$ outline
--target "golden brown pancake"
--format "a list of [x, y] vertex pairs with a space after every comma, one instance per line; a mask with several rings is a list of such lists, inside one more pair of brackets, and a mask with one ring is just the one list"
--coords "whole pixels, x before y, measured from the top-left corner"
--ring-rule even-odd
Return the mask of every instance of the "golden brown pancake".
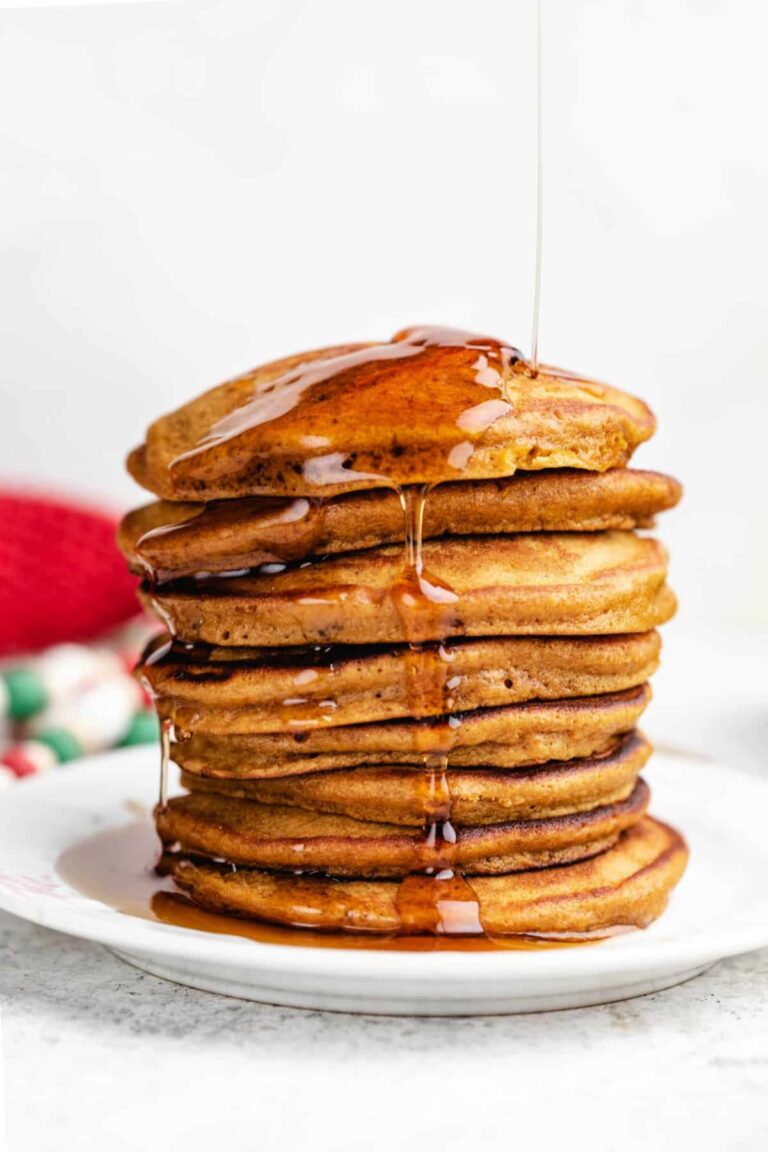
[[[686, 843], [676, 830], [647, 816], [623, 834], [612, 848], [593, 858], [562, 867], [475, 878], [471, 885], [480, 905], [482, 924], [490, 935], [553, 933], [570, 934], [598, 932], [622, 926], [644, 927], [663, 912], [670, 892], [684, 872], [688, 856]], [[332, 880], [315, 876], [293, 876], [246, 869], [234, 870], [179, 858], [173, 865], [173, 877], [198, 905], [209, 910], [246, 918], [319, 929], [392, 933], [401, 926], [397, 906], [398, 882], [378, 880]]]
[[[513, 768], [600, 754], [614, 747], [618, 736], [631, 730], [651, 698], [648, 684], [621, 693], [562, 701], [520, 704], [453, 715], [450, 721], [452, 745], [447, 757], [450, 767], [490, 767]], [[422, 753], [422, 727], [413, 720], [355, 725], [290, 733], [247, 735], [212, 734], [208, 730], [218, 714], [204, 709], [196, 720], [200, 730], [189, 735], [176, 730], [177, 740], [171, 746], [171, 758], [184, 770], [205, 776], [244, 779], [269, 778], [365, 766], [412, 765]]]
[[652, 436], [656, 423], [646, 404], [618, 390], [542, 365], [534, 375], [516, 351], [490, 338], [445, 329], [409, 329], [381, 345], [343, 345], [302, 354], [271, 363], [212, 389], [149, 427], [146, 443], [130, 454], [127, 468], [138, 482], [161, 497], [174, 500], [218, 499], [256, 495], [336, 495], [340, 492], [381, 487], [383, 483], [408, 484], [506, 477], [516, 471], [571, 467], [600, 471], [625, 464], [638, 444]]
[[509, 638], [452, 642], [443, 647], [451, 687], [436, 698], [415, 699], [412, 690], [413, 658], [408, 647], [395, 648], [239, 649], [222, 647], [187, 651], [182, 644], [169, 647], [162, 637], [151, 644], [137, 670], [158, 702], [161, 714], [183, 730], [251, 734], [375, 722], [412, 716], [417, 705], [433, 716], [445, 709], [462, 712], [532, 700], [559, 699], [620, 691], [644, 683], [657, 668], [660, 642], [657, 632], [621, 636], [568, 638]]
[[[393, 544], [403, 539], [403, 514], [397, 494], [389, 490], [352, 493], [329, 500], [254, 498], [203, 503], [155, 502], [126, 514], [120, 526], [117, 541], [134, 572], [155, 572], [163, 579], [204, 571], [215, 572], [304, 559], [311, 554], [332, 554]], [[591, 531], [651, 526], [655, 514], [677, 504], [682, 490], [675, 480], [657, 473], [614, 468], [603, 474], [572, 470], [519, 473], [511, 478], [440, 485], [431, 492], [425, 508], [424, 539], [441, 536], [548, 531]]]
[[554, 533], [452, 538], [424, 542], [424, 564], [431, 583], [445, 585], [452, 591], [432, 618], [418, 617], [419, 635], [412, 634], [413, 618], [392, 593], [402, 569], [402, 547], [392, 546], [332, 558], [276, 573], [183, 582], [143, 591], [142, 598], [181, 640], [219, 645], [256, 646], [343, 643], [350, 644], [437, 640], [450, 636], [544, 635], [589, 635], [646, 631], [669, 619], [675, 610], [675, 597], [666, 583], [667, 554], [660, 542], [628, 532]]
[[[403, 876], [424, 866], [422, 830], [299, 809], [227, 797], [218, 794], [196, 793], [171, 799], [166, 807], [156, 809], [156, 823], [160, 840], [186, 854], [202, 855], [249, 867], [314, 871], [336, 876]], [[536, 820], [515, 821], [456, 829], [455, 864], [464, 874], [492, 874], [565, 863], [591, 855], [610, 846], [621, 832], [639, 820], [648, 808], [649, 792], [643, 780], [638, 780], [629, 798], [591, 810]]]
[[[567, 815], [626, 800], [651, 752], [650, 743], [638, 733], [627, 734], [610, 753], [591, 758], [512, 771], [455, 769], [448, 772], [452, 823], [466, 827]], [[371, 767], [265, 780], [222, 779], [182, 773], [182, 785], [192, 792], [212, 792], [265, 804], [303, 808], [313, 811], [406, 826], [423, 826], [427, 778], [423, 764], [399, 768]]]

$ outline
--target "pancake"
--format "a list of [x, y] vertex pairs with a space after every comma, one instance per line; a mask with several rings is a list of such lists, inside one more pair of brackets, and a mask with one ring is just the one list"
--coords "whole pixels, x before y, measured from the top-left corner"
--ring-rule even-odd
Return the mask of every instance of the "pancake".
[[[565, 815], [627, 800], [652, 750], [649, 742], [638, 733], [627, 734], [610, 753], [597, 757], [513, 771], [499, 771], [491, 769], [451, 770], [448, 776], [453, 824], [468, 827]], [[423, 826], [426, 782], [425, 768], [420, 765], [401, 768], [370, 767], [266, 780], [233, 780], [182, 773], [181, 785], [193, 792], [211, 792], [270, 805], [304, 808], [312, 811], [400, 825]]]
[[[622, 834], [614, 846], [596, 857], [563, 867], [472, 879], [472, 888], [480, 904], [482, 924], [489, 935], [554, 933], [562, 935], [599, 932], [623, 926], [645, 927], [664, 911], [669, 894], [684, 872], [688, 856], [686, 843], [676, 829], [647, 817]], [[313, 876], [293, 876], [246, 869], [234, 870], [181, 858], [173, 864], [173, 879], [198, 905], [210, 911], [281, 924], [326, 930], [394, 933], [401, 926], [396, 903], [398, 884], [392, 881], [334, 880]]]
[[[164, 845], [172, 845], [184, 855], [202, 855], [249, 867], [310, 871], [336, 876], [402, 876], [424, 867], [424, 841], [421, 830], [227, 797], [211, 793], [194, 793], [172, 799], [155, 813], [158, 833]], [[625, 829], [637, 822], [647, 809], [650, 791], [640, 779], [627, 799], [584, 812], [571, 813], [557, 817], [462, 828], [457, 829], [452, 864], [467, 874], [493, 874], [571, 862], [607, 849]]]
[[534, 700], [559, 699], [609, 693], [641, 685], [657, 670], [660, 645], [658, 632], [622, 636], [569, 638], [512, 638], [460, 641], [443, 645], [451, 688], [431, 698], [415, 699], [411, 682], [414, 658], [407, 647], [383, 649], [335, 647], [290, 650], [217, 648], [188, 651], [182, 644], [169, 647], [165, 637], [151, 642], [137, 671], [157, 701], [162, 715], [183, 730], [251, 734], [375, 722], [412, 716], [417, 705], [433, 716], [445, 709], [461, 712]]
[[141, 591], [142, 599], [181, 640], [219, 645], [258, 646], [339, 643], [353, 644], [440, 640], [448, 636], [550, 635], [591, 635], [647, 631], [670, 618], [676, 609], [674, 596], [666, 583], [667, 553], [659, 542], [627, 532], [571, 533], [449, 538], [424, 542], [423, 553], [425, 577], [436, 592], [433, 613], [410, 613], [393, 592], [402, 573], [402, 547], [392, 546], [331, 558], [277, 572], [185, 581]]
[[599, 471], [625, 464], [638, 444], [652, 436], [656, 423], [646, 404], [618, 390], [542, 365], [535, 375], [517, 351], [492, 339], [446, 329], [409, 329], [384, 344], [346, 344], [277, 360], [209, 391], [151, 425], [144, 444], [129, 455], [128, 470], [139, 483], [157, 495], [170, 500], [207, 500], [255, 495], [317, 495], [325, 498], [347, 491], [397, 485], [504, 477], [517, 471], [570, 467]]
[[[452, 747], [448, 753], [448, 766], [515, 768], [600, 754], [614, 747], [618, 736], [632, 730], [651, 698], [648, 684], [625, 692], [568, 701], [521, 704], [454, 715], [450, 719]], [[177, 739], [171, 744], [171, 759], [186, 771], [205, 776], [238, 779], [261, 779], [365, 766], [412, 765], [422, 753], [421, 726], [412, 720], [358, 725], [280, 734], [236, 735], [208, 732], [218, 713], [205, 710], [196, 718], [200, 730], [189, 734], [176, 730]], [[158, 712], [163, 716], [162, 701]]]
[[[159, 501], [127, 513], [118, 531], [118, 543], [134, 573], [154, 572], [162, 580], [203, 571], [216, 572], [305, 559], [309, 555], [341, 553], [399, 542], [403, 536], [403, 513], [397, 494], [387, 490], [354, 493], [325, 501], [252, 497], [206, 504]], [[506, 479], [446, 484], [433, 489], [426, 504], [423, 529], [424, 537], [547, 531], [591, 531], [650, 527], [655, 514], [676, 505], [682, 489], [673, 479], [654, 472], [613, 469], [601, 474], [568, 470], [521, 473]]]

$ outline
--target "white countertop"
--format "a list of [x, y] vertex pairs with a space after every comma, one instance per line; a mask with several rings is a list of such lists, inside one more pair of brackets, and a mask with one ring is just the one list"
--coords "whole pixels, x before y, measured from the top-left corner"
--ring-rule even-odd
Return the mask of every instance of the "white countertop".
[[441, 1020], [359, 1017], [260, 1006], [177, 987], [131, 969], [102, 949], [2, 916], [0, 920], [0, 985], [9, 1143], [14, 1152], [43, 1149], [183, 1149], [190, 1152], [232, 1147], [340, 1152], [475, 1148], [490, 1152], [510, 1152], [523, 1137], [538, 1148], [663, 1149], [679, 1146], [721, 1152], [757, 1152], [768, 1145], [768, 950], [726, 962], [687, 984], [658, 994], [603, 1007], [533, 1016]]
[[[262, 1150], [329, 1152], [423, 1152], [427, 1148], [510, 1152], [522, 1138], [539, 1149], [654, 1150], [681, 1146], [720, 1152], [760, 1152], [768, 1146], [768, 950], [722, 963], [692, 982], [656, 995], [598, 1008], [523, 1017], [442, 1020], [359, 1017], [260, 1006], [174, 986], [138, 972], [99, 948], [0, 915], [0, 997], [9, 1148], [16, 1152], [91, 1148], [204, 1150], [242, 1144]], [[750, 636], [713, 645], [671, 636], [647, 730], [657, 740], [730, 759], [743, 769], [760, 773], [765, 761], [768, 709], [764, 702], [763, 642]]]

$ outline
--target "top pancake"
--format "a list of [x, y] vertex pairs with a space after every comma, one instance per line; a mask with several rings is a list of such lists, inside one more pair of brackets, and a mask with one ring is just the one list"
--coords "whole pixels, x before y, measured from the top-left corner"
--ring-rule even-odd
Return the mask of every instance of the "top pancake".
[[[255, 498], [204, 503], [159, 501], [127, 513], [120, 526], [117, 540], [133, 571], [154, 573], [160, 581], [202, 571], [214, 572], [257, 567], [266, 563], [296, 561], [313, 554], [332, 554], [370, 548], [403, 540], [403, 513], [396, 493], [389, 490], [350, 493], [330, 500]], [[682, 492], [677, 481], [658, 473], [614, 468], [602, 474], [567, 469], [521, 474], [505, 479], [445, 484], [434, 488], [425, 504], [423, 539], [448, 535], [622, 529], [651, 526], [655, 514], [676, 505]]]
[[219, 386], [155, 422], [148, 430], [146, 442], [130, 454], [127, 467], [135, 479], [157, 495], [170, 500], [207, 500], [258, 495], [330, 497], [342, 492], [386, 486], [505, 477], [517, 471], [569, 467], [597, 471], [625, 465], [637, 445], [651, 436], [656, 423], [646, 404], [620, 391], [544, 366], [534, 375], [517, 351], [493, 339], [447, 329], [408, 329], [384, 344], [347, 344], [292, 356], [269, 364]]

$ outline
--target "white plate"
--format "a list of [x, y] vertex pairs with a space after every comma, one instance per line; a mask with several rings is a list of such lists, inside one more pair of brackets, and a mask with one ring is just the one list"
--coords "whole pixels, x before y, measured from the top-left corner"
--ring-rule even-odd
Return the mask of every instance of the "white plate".
[[131, 815], [131, 805], [152, 806], [156, 794], [157, 754], [154, 748], [136, 748], [102, 755], [14, 787], [0, 797], [0, 907], [33, 922], [107, 945], [125, 960], [157, 976], [202, 989], [281, 1005], [374, 1013], [438, 1015], [537, 1011], [609, 1002], [669, 987], [700, 973], [721, 958], [768, 945], [768, 838], [765, 834], [768, 783], [696, 758], [657, 754], [648, 773], [654, 790], [653, 810], [685, 831], [693, 854], [688, 871], [663, 917], [648, 929], [589, 946], [540, 951], [410, 953], [391, 951], [358, 951], [260, 943], [240, 937], [199, 932], [126, 915], [79, 893], [55, 869], [60, 853], [84, 838], [134, 820], [136, 870], [152, 863], [151, 832]]

